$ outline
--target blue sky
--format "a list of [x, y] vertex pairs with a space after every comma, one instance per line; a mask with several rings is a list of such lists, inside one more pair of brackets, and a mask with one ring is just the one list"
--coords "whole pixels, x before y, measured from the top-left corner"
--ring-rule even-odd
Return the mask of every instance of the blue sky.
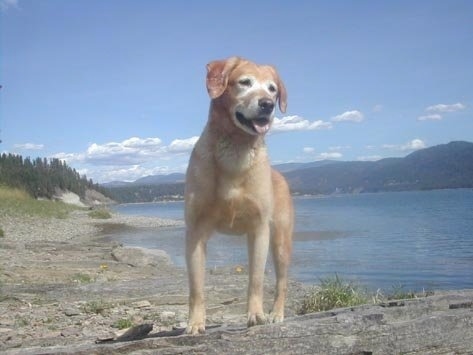
[[205, 86], [206, 65], [209, 61], [235, 55], [277, 67], [288, 91], [288, 110], [284, 115], [279, 112], [267, 140], [273, 163], [304, 162], [325, 159], [348, 160], [375, 160], [386, 157], [403, 156], [417, 149], [458, 140], [473, 141], [473, 1], [241, 1], [63, 0], [0, 0], [0, 85], [0, 151], [35, 157], [59, 157], [94, 181], [133, 180], [146, 175], [185, 171], [189, 154], [207, 119], [209, 100]]

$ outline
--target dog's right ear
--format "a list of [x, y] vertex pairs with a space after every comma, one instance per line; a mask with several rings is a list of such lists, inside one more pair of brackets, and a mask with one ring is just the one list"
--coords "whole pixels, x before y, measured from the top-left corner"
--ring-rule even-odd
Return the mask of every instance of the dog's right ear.
[[206, 84], [207, 88], [210, 98], [214, 99], [222, 95], [226, 88], [228, 83], [228, 79], [231, 72], [237, 65], [241, 59], [238, 57], [231, 57], [224, 60], [219, 60], [210, 62], [207, 66], [207, 71]]

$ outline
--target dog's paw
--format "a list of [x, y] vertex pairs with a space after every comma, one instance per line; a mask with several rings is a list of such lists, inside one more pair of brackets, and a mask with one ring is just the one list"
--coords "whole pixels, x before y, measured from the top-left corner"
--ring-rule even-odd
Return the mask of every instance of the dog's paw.
[[186, 334], [193, 335], [204, 334], [205, 332], [205, 324], [203, 323], [195, 323], [193, 324], [189, 324], [186, 329]]
[[284, 315], [283, 313], [275, 312], [271, 312], [269, 316], [269, 322], [272, 323], [279, 323], [284, 321]]
[[267, 319], [264, 313], [249, 313], [248, 316], [247, 326], [250, 327], [257, 325], [262, 325], [267, 323]]

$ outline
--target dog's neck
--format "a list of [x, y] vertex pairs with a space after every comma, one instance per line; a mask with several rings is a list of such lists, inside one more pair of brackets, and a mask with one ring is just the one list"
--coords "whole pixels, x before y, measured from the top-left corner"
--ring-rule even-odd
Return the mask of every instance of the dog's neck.
[[215, 156], [214, 157], [216, 164], [225, 171], [231, 174], [238, 174], [251, 168], [258, 161], [267, 159], [266, 154], [266, 144], [262, 135], [250, 135], [234, 125], [232, 119], [228, 117], [228, 113], [214, 109], [209, 112], [211, 112], [204, 134], [208, 135], [214, 147]]

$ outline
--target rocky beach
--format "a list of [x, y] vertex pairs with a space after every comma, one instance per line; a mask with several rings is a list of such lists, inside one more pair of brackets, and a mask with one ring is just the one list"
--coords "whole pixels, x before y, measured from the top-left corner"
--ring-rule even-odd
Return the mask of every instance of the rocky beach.
[[[291, 281], [287, 305], [287, 320], [280, 324], [255, 327], [247, 330], [245, 324], [247, 274], [245, 265], [236, 265], [208, 270], [206, 282], [208, 329], [207, 335], [194, 337], [183, 335], [187, 317], [187, 279], [184, 269], [174, 266], [166, 252], [124, 247], [113, 241], [105, 242], [102, 237], [121, 229], [153, 228], [158, 235], [161, 227], [177, 225], [182, 222], [155, 218], [114, 215], [110, 219], [100, 220], [89, 218], [87, 211], [77, 210], [64, 219], [53, 218], [0, 215], [0, 224], [5, 234], [0, 239], [0, 352], [8, 354], [91, 353], [177, 354], [182, 353], [238, 353], [387, 354], [407, 353], [418, 354], [473, 354], [473, 290], [436, 293], [430, 297], [343, 309], [302, 316], [295, 315], [307, 287]], [[266, 310], [270, 309], [274, 277], [269, 270], [265, 287]]]

